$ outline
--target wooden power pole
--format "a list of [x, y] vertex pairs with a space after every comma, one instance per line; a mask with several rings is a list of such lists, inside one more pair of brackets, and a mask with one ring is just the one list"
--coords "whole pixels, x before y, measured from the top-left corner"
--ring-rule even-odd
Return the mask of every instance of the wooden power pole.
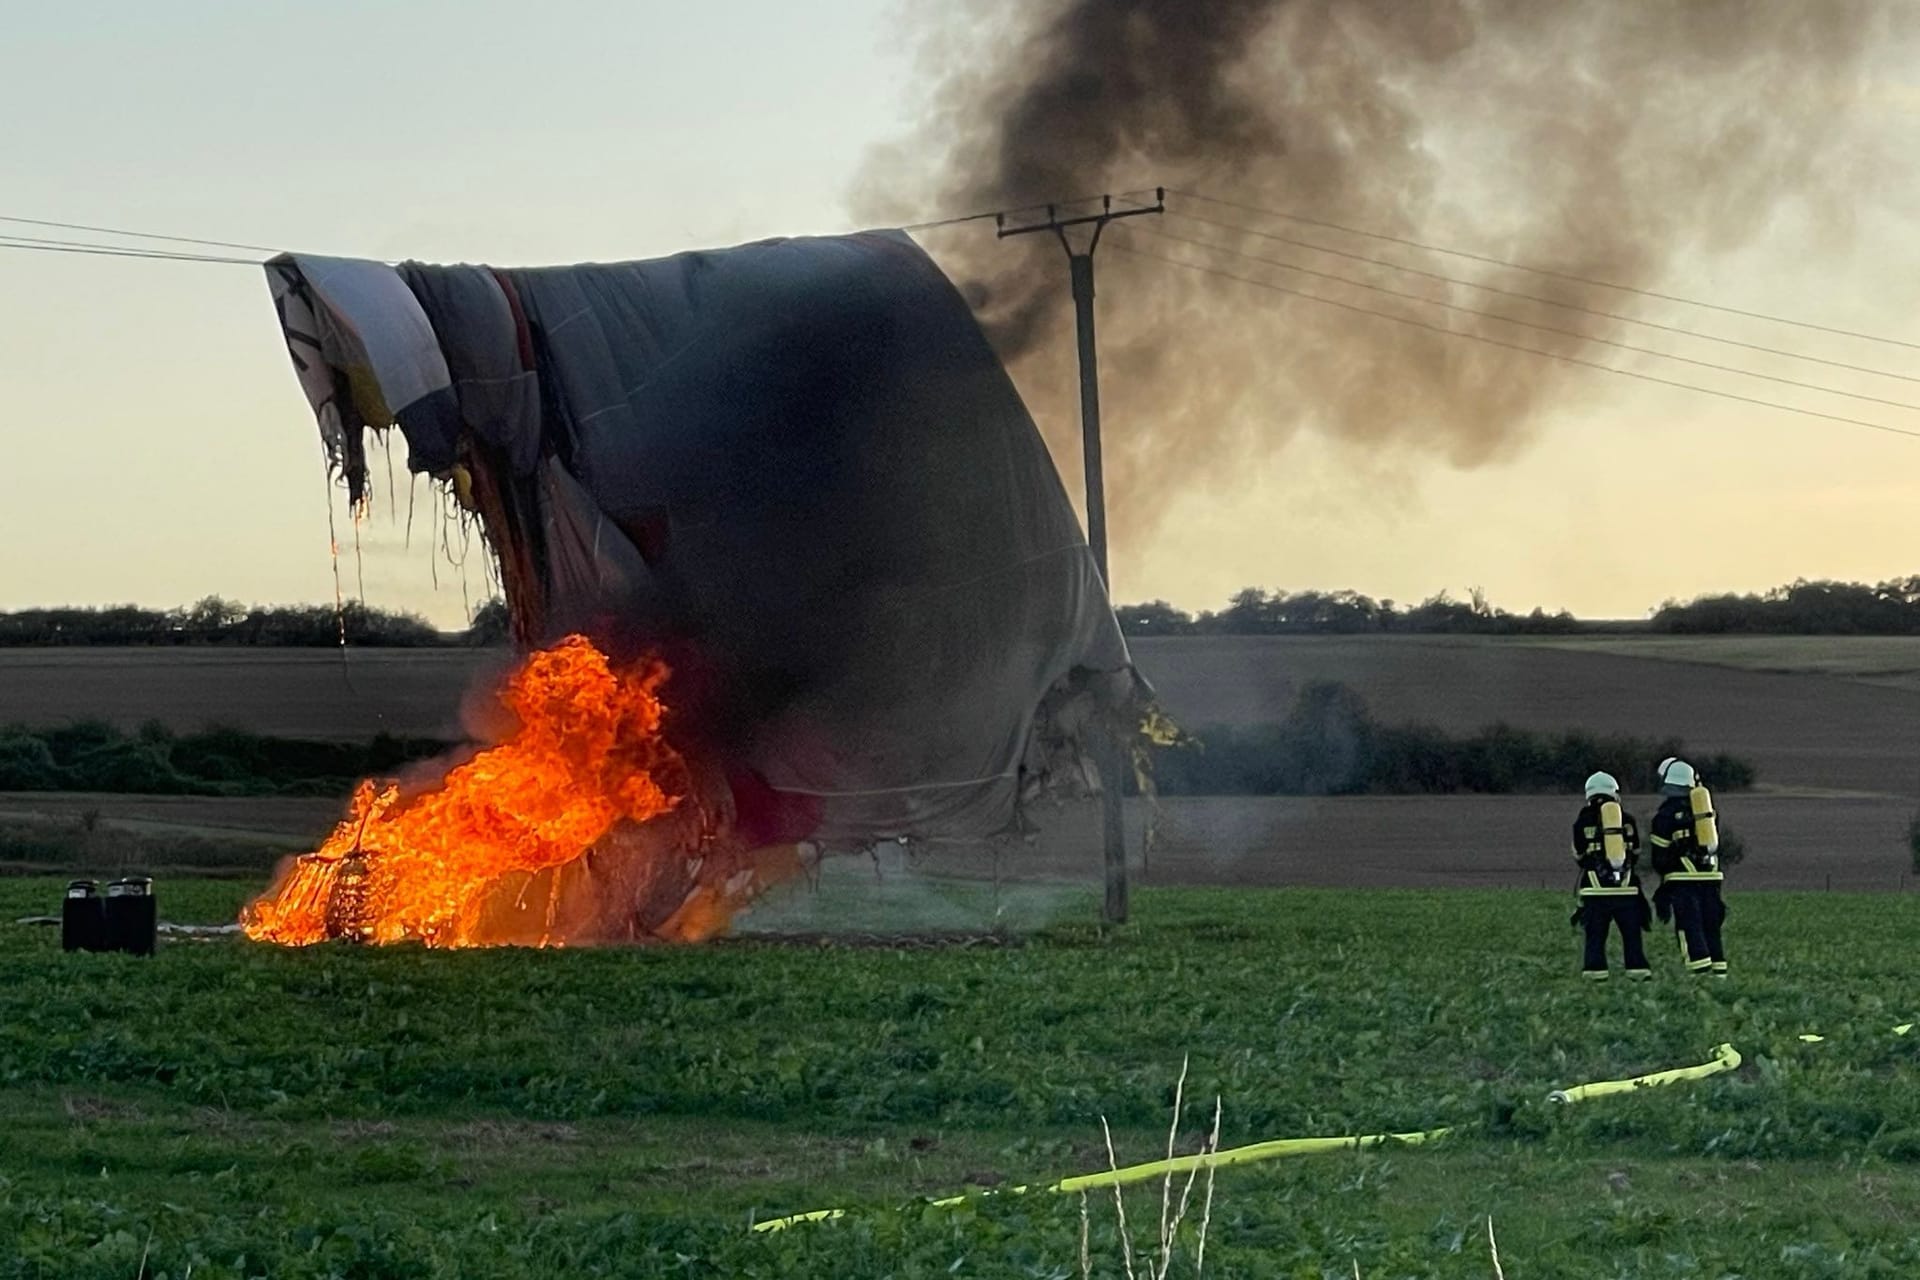
[[[1099, 213], [1062, 218], [1056, 205], [1047, 205], [1045, 220], [1009, 227], [1004, 213], [995, 216], [999, 238], [1050, 231], [1056, 234], [1068, 257], [1072, 292], [1076, 308], [1088, 539], [1098, 573], [1112, 603], [1104, 496], [1094, 302], [1094, 253], [1105, 225], [1120, 218], [1163, 213], [1165, 188], [1159, 188], [1154, 205], [1114, 208], [1112, 195], [1103, 196]], [[1103, 735], [1095, 745], [1102, 797], [1105, 881], [1104, 918], [1111, 923], [1125, 923], [1129, 913], [1128, 875], [1123, 820], [1123, 781], [1125, 762], [1119, 743]], [[1085, 226], [1092, 229], [1083, 248], [1077, 248], [1067, 231]]]

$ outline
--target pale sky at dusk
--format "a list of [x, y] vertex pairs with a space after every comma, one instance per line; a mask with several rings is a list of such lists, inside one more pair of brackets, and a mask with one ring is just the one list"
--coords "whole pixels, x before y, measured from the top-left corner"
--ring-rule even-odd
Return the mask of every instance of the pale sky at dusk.
[[[894, 0], [834, 0], [834, 4], [450, 3], [292, 5], [186, 0], [159, 6], [112, 0], [14, 13], [0, 51], [0, 213], [377, 257], [512, 264], [647, 257], [773, 235], [848, 229], [848, 190], [869, 147], [903, 135], [917, 117], [914, 54]], [[1801, 576], [1875, 579], [1920, 572], [1920, 441], [1592, 373], [1542, 416], [1528, 448], [1472, 471], [1369, 455], [1307, 434], [1225, 490], [1168, 495], [1169, 514], [1151, 543], [1120, 538], [1115, 596], [1215, 608], [1238, 586], [1348, 587], [1405, 601], [1477, 585], [1503, 605], [1636, 617], [1665, 597], [1769, 586]], [[263, 273], [251, 267], [0, 251], [0, 377], [9, 450], [0, 475], [0, 607], [129, 601], [164, 607], [215, 593], [251, 602], [324, 601], [334, 592], [318, 438], [274, 321]], [[1920, 188], [1905, 170], [1867, 165], [1846, 240], [1783, 212], [1760, 242], [1735, 256], [1685, 264], [1665, 290], [1920, 343]], [[435, 507], [423, 480], [411, 551], [383, 502], [362, 538], [366, 598], [460, 626], [463, 594], [452, 570], [431, 585], [427, 534]], [[1920, 94], [1909, 51], [1887, 50], [1857, 135], [1833, 140], [1868, 157], [1920, 155]], [[1920, 431], [1920, 413], [1617, 356], [1623, 366]], [[1714, 316], [1716, 331], [1920, 376], [1920, 352]], [[1760, 360], [1752, 366], [1920, 404], [1920, 385]], [[1108, 404], [1109, 438], [1145, 428]], [[1061, 458], [1077, 494], [1078, 456]], [[70, 234], [0, 225], [0, 234]], [[1651, 318], [1697, 317], [1664, 305]]]

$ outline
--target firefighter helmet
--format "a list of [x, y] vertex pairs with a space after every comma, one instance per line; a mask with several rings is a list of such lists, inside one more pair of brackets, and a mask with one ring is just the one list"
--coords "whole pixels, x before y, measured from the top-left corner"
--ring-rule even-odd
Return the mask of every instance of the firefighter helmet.
[[1588, 798], [1599, 796], [1617, 796], [1619, 792], [1619, 784], [1611, 774], [1602, 771], [1591, 774], [1585, 784], [1585, 793]]
[[1664, 786], [1691, 789], [1697, 784], [1696, 773], [1689, 763], [1676, 758], [1668, 761], [1662, 770], [1661, 781]]

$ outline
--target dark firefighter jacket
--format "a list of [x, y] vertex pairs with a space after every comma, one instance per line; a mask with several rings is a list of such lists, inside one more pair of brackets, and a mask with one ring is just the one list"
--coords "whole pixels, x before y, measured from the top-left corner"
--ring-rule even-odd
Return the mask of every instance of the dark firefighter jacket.
[[1593, 797], [1587, 801], [1574, 821], [1572, 831], [1572, 852], [1582, 872], [1578, 893], [1581, 897], [1638, 895], [1640, 888], [1636, 867], [1641, 838], [1633, 815], [1622, 810], [1626, 859], [1622, 869], [1616, 874], [1605, 855], [1600, 810], [1604, 797]]
[[1687, 794], [1666, 796], [1652, 820], [1649, 842], [1653, 869], [1661, 875], [1663, 884], [1696, 881], [1719, 881], [1723, 879], [1716, 854], [1705, 849], [1697, 842], [1691, 805]]

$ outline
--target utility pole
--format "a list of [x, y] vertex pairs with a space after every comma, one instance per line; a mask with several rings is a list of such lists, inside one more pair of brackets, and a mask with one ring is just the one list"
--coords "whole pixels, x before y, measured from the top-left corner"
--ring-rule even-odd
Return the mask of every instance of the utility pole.
[[[1100, 422], [1094, 300], [1094, 253], [1106, 224], [1119, 219], [1164, 212], [1165, 188], [1157, 188], [1155, 205], [1114, 208], [1112, 195], [1101, 196], [1101, 212], [1062, 218], [1056, 205], [1046, 205], [1046, 220], [1008, 227], [1005, 212], [995, 216], [998, 238], [1049, 231], [1054, 232], [1068, 257], [1072, 292], [1076, 308], [1088, 538], [1097, 571], [1112, 603], [1111, 577], [1109, 569]], [[1122, 781], [1125, 762], [1118, 742], [1104, 736], [1095, 745], [1097, 767], [1101, 778], [1105, 880], [1104, 917], [1110, 923], [1125, 923], [1129, 913], [1128, 873], [1124, 835]], [[1080, 226], [1092, 229], [1084, 249], [1076, 248], [1067, 231]]]

